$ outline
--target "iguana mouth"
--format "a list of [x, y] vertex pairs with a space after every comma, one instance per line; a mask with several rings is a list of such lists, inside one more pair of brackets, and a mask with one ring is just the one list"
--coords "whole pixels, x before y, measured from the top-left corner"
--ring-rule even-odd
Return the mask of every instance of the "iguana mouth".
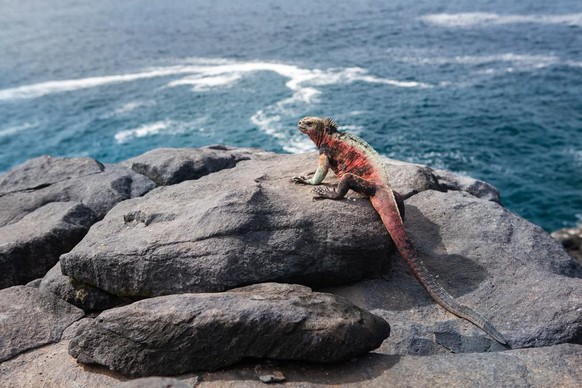
[[302, 133], [306, 133], [307, 129], [307, 127], [301, 124], [300, 125], [299, 123], [298, 128]]

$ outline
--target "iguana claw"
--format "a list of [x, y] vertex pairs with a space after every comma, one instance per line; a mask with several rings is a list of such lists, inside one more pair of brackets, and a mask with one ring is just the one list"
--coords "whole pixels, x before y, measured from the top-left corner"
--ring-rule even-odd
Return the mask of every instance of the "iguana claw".
[[307, 184], [307, 182], [308, 178], [307, 178], [303, 176], [299, 177], [294, 177], [293, 180], [295, 183], [300, 184]]

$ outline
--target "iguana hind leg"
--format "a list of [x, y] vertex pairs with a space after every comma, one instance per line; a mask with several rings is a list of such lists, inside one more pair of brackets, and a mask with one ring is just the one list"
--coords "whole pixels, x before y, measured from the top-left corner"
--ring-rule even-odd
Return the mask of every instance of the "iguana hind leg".
[[[313, 198], [317, 200], [326, 199], [339, 200], [344, 198], [348, 191], [351, 189], [356, 192], [371, 196], [375, 194], [376, 190], [376, 185], [369, 181], [354, 174], [348, 173], [343, 176], [335, 190], [330, 189], [326, 187], [317, 187], [312, 190], [318, 195]], [[400, 193], [393, 191], [397, 206], [402, 219], [404, 219], [405, 212], [405, 208], [403, 196]]]
[[343, 175], [336, 189], [332, 190], [322, 187], [317, 187], [312, 190], [317, 194], [313, 199], [329, 199], [336, 200], [343, 199], [348, 191], [351, 189], [354, 191], [370, 196], [374, 194], [376, 190], [376, 185], [365, 179], [350, 173]]

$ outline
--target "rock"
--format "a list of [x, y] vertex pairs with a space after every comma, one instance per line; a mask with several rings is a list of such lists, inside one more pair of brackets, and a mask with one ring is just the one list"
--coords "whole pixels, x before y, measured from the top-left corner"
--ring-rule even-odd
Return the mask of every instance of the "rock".
[[310, 361], [326, 363], [344, 360], [377, 348], [389, 334], [389, 326], [384, 320], [354, 306], [344, 299], [327, 294], [315, 293], [305, 286], [266, 283], [242, 288], [222, 293], [173, 295], [148, 299], [103, 312], [70, 342], [69, 351], [79, 362], [102, 365], [130, 376], [174, 375], [197, 370], [211, 370], [229, 366], [247, 357]]
[[192, 388], [194, 385], [187, 384], [184, 382], [174, 378], [162, 377], [148, 377], [136, 379], [121, 383], [115, 387], [117, 388]]
[[444, 170], [436, 170], [424, 165], [409, 163], [387, 158], [384, 158], [385, 164], [393, 190], [400, 192], [406, 198], [423, 191], [429, 190], [444, 191], [461, 191], [466, 192], [478, 198], [501, 203], [499, 191], [492, 185], [486, 182]]
[[403, 162], [392, 159], [384, 158], [386, 170], [387, 171], [392, 189], [398, 192], [406, 198], [423, 191], [428, 190], [439, 190], [444, 191], [434, 174], [434, 170], [426, 166]]
[[270, 368], [266, 368], [261, 365], [257, 365], [255, 368], [255, 373], [260, 382], [267, 384], [276, 383], [283, 383], [286, 379], [283, 373], [279, 370], [273, 370]]
[[564, 248], [571, 257], [575, 259], [578, 263], [582, 265], [582, 223], [576, 228], [563, 228], [552, 232], [551, 236], [562, 244]]
[[486, 182], [444, 170], [433, 170], [434, 175], [438, 181], [440, 186], [443, 191], [462, 191], [472, 195], [472, 196], [501, 204], [500, 192], [492, 185]]
[[[570, 387], [580, 387], [582, 383], [582, 372], [580, 366], [582, 359], [582, 345], [565, 344], [549, 347], [486, 353], [458, 354], [442, 354], [424, 357], [387, 355], [372, 353], [354, 360], [338, 364], [321, 366], [312, 364], [282, 363], [278, 367], [286, 377], [286, 385], [294, 387], [327, 387], [331, 386], [383, 388], [388, 387]], [[202, 388], [225, 387], [235, 387], [239, 386], [265, 388], [264, 384], [256, 379], [252, 368], [235, 368], [230, 370], [204, 373], [198, 386]]]
[[[505, 337], [513, 348], [539, 347], [568, 342], [580, 343], [582, 326], [582, 270], [546, 232], [493, 202], [480, 200], [463, 192], [449, 192], [425, 191], [407, 200], [407, 228], [413, 242], [423, 256], [427, 267], [437, 276], [444, 288], [460, 301], [483, 314]], [[433, 301], [410, 273], [409, 269], [399, 260], [394, 266], [389, 280], [373, 280], [325, 290], [345, 297], [357, 305], [387, 319], [393, 327], [392, 339], [384, 343], [380, 350], [388, 354], [405, 354], [426, 355], [438, 353], [480, 352], [504, 349], [473, 325], [447, 312]]]
[[[279, 362], [277, 367], [286, 377], [286, 385], [294, 387], [327, 387], [331, 386], [352, 387], [431, 387], [438, 386], [461, 387], [469, 386], [482, 387], [494, 386], [503, 387], [578, 387], [582, 385], [582, 373], [579, 366], [582, 358], [582, 345], [564, 344], [555, 346], [486, 353], [444, 354], [423, 357], [390, 355], [371, 353], [352, 360], [336, 364], [321, 364], [290, 362]], [[68, 341], [62, 341], [20, 355], [10, 360], [0, 364], [0, 373], [3, 388], [72, 387], [110, 388], [119, 386], [127, 377], [96, 365], [79, 364], [67, 352]], [[243, 364], [228, 369], [196, 375], [183, 375], [178, 377], [179, 381], [191, 387], [211, 388], [216, 387], [266, 387], [256, 376], [254, 365]], [[124, 384], [152, 384], [166, 378], [155, 377], [130, 380]], [[170, 379], [169, 384], [177, 384], [174, 379]]]
[[19, 192], [23, 193], [41, 189], [59, 183], [74, 179], [82, 178], [90, 175], [99, 174], [105, 170], [105, 166], [94, 159], [88, 158], [72, 158], [52, 157], [47, 155], [31, 159], [0, 176], [0, 196]]
[[69, 251], [82, 239], [96, 219], [93, 211], [82, 204], [77, 202], [59, 202], [47, 204], [33, 211], [14, 223], [0, 227], [0, 267], [2, 275], [0, 279], [0, 289], [26, 283], [43, 276], [57, 261], [61, 254]]
[[23, 286], [17, 286], [0, 290], [0, 363], [24, 352], [46, 344], [59, 341], [64, 330], [70, 325], [84, 315], [82, 311], [51, 294], [45, 293], [31, 287]]
[[39, 290], [53, 293], [65, 301], [82, 309], [86, 312], [100, 311], [114, 307], [125, 303], [129, 303], [129, 301], [87, 284], [82, 283], [62, 274], [59, 261], [50, 271], [49, 270], [39, 284]]
[[42, 278], [38, 278], [38, 279], [33, 280], [27, 283], [26, 282], [26, 286], [34, 288], [39, 288], [41, 281], [42, 283]]
[[14, 223], [35, 210], [51, 202], [80, 202], [92, 210], [99, 220], [107, 213], [117, 203], [123, 200], [143, 195], [155, 186], [151, 180], [125, 167], [118, 165], [104, 165], [92, 159], [86, 158], [63, 158], [43, 156], [28, 161], [23, 164], [0, 176], [0, 226]]
[[348, 283], [370, 276], [375, 277], [387, 272], [393, 246], [377, 214], [365, 198], [355, 198], [345, 201], [313, 201], [312, 188], [292, 183], [292, 177], [314, 164], [313, 155], [274, 155], [260, 161], [242, 161], [233, 169], [224, 170], [198, 179], [156, 189], [145, 196], [120, 203], [100, 222], [94, 225], [83, 241], [61, 259], [63, 273], [78, 280], [119, 296], [147, 297], [177, 293], [220, 291], [244, 285], [271, 281], [320, 286]]
[[108, 388], [115, 386], [126, 379], [123, 375], [113, 373], [101, 367], [89, 365], [78, 364], [74, 358], [69, 355], [67, 350], [69, 341], [62, 341], [55, 344], [48, 345], [22, 354], [0, 364], [1, 385], [6, 388], [73, 387]]
[[149, 178], [159, 186], [173, 185], [188, 180], [194, 180], [214, 172], [235, 167], [238, 162], [272, 154], [258, 149], [230, 147], [218, 145], [199, 148], [158, 148], [123, 162], [122, 164]]

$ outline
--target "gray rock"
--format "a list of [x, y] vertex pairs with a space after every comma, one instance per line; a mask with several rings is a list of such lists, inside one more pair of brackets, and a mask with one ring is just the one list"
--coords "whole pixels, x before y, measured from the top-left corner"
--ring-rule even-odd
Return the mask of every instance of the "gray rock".
[[424, 165], [409, 163], [387, 158], [384, 158], [386, 168], [393, 189], [399, 192], [407, 198], [419, 192], [429, 190], [444, 191], [462, 191], [470, 194], [478, 198], [501, 203], [499, 191], [492, 185], [486, 182], [470, 177], [443, 170], [436, 170]]
[[104, 165], [92, 159], [86, 158], [60, 158], [44, 156], [29, 161], [0, 176], [0, 226], [14, 223], [35, 210], [51, 202], [80, 202], [91, 209], [99, 219], [103, 218], [107, 211], [120, 201], [142, 195], [152, 189], [155, 185], [151, 180], [125, 167], [118, 165]]
[[81, 310], [61, 300], [52, 294], [42, 292], [34, 288], [25, 286], [17, 286], [0, 290], [0, 363], [28, 350], [47, 344], [59, 341], [64, 330], [70, 325], [84, 315]]
[[551, 233], [552, 237], [561, 243], [564, 248], [572, 258], [574, 258], [578, 263], [582, 265], [582, 223], [578, 227], [574, 228], [563, 228], [555, 231]]
[[122, 202], [109, 212], [104, 220], [94, 225], [83, 241], [61, 259], [63, 273], [78, 280], [119, 296], [154, 296], [174, 293], [220, 291], [244, 285], [270, 281], [304, 284], [314, 286], [340, 284], [386, 273], [393, 247], [377, 214], [364, 197], [343, 201], [313, 201], [312, 188], [292, 183], [292, 177], [314, 163], [313, 155], [278, 155], [259, 161], [242, 161], [233, 169], [224, 170], [196, 180], [155, 189], [144, 197]]
[[101, 173], [105, 170], [105, 166], [94, 159], [88, 158], [70, 158], [54, 157], [45, 155], [37, 158], [31, 159], [0, 176], [0, 197], [10, 193], [23, 192], [29, 192], [47, 187], [57, 183]]
[[173, 295], [148, 299], [104, 312], [70, 342], [69, 351], [80, 362], [92, 364], [96, 363], [132, 376], [173, 375], [198, 370], [212, 370], [231, 365], [247, 357], [312, 361], [326, 363], [344, 360], [377, 348], [389, 334], [390, 327], [384, 320], [354, 306], [344, 299], [329, 294], [315, 293], [305, 286], [266, 283], [242, 288], [222, 293]]
[[148, 177], [159, 186], [172, 185], [188, 180], [194, 180], [214, 172], [235, 167], [238, 162], [273, 154], [258, 149], [230, 147], [221, 145], [216, 145], [200, 148], [158, 148], [121, 163], [135, 171]]
[[[286, 377], [286, 386], [297, 387], [328, 387], [332, 386], [377, 388], [394, 387], [528, 387], [536, 388], [557, 387], [582, 387], [582, 370], [580, 366], [582, 359], [582, 345], [565, 344], [549, 347], [485, 353], [459, 354], [443, 354], [423, 357], [388, 355], [372, 353], [360, 358], [343, 363], [323, 366], [292, 363], [280, 363], [278, 367]], [[202, 376], [199, 387], [206, 388], [239, 387], [237, 386], [265, 388], [264, 384], [255, 378], [252, 368], [242, 368], [206, 373]]]
[[39, 287], [40, 291], [51, 292], [67, 302], [76, 306], [82, 309], [86, 312], [100, 311], [114, 307], [125, 303], [129, 303], [129, 301], [87, 284], [82, 283], [74, 279], [62, 274], [60, 262], [50, 269], [41, 281]]
[[[505, 337], [513, 348], [537, 347], [570, 342], [579, 342], [582, 328], [582, 270], [546, 232], [493, 202], [480, 200], [465, 193], [425, 191], [407, 200], [407, 228], [413, 242], [424, 257], [427, 266], [439, 279], [444, 288], [463, 303], [482, 313]], [[412, 276], [408, 268], [399, 260], [394, 265], [390, 279], [368, 281], [326, 290], [345, 297], [361, 307], [372, 311], [388, 320], [394, 329], [390, 341], [385, 342], [380, 350], [388, 354], [408, 354], [423, 355], [453, 352], [480, 352], [503, 349], [502, 347], [473, 325], [448, 313], [434, 302]]]
[[[582, 359], [582, 345], [565, 344], [556, 346], [485, 353], [443, 354], [423, 357], [390, 355], [371, 353], [349, 361], [336, 364], [319, 364], [277, 361], [277, 367], [286, 377], [286, 386], [297, 387], [327, 387], [331, 386], [384, 388], [389, 387], [433, 387], [438, 386], [461, 387], [471, 386], [476, 387], [580, 387], [582, 383], [582, 372], [579, 366]], [[66, 352], [69, 341], [62, 341], [20, 355], [0, 364], [0, 374], [3, 388], [72, 387], [108, 388], [117, 386], [127, 378], [97, 365], [80, 364]], [[228, 369], [195, 375], [183, 375], [178, 377], [179, 381], [191, 387], [213, 388], [234, 387], [264, 388], [265, 384], [260, 381], [253, 363], [245, 363]], [[128, 384], [141, 382], [143, 379], [129, 380]], [[163, 378], [151, 378], [145, 381], [159, 381]]]
[[501, 204], [500, 192], [492, 185], [486, 182], [470, 177], [454, 173], [444, 170], [433, 170], [434, 175], [438, 181], [443, 191], [453, 190], [454, 191], [463, 191], [468, 193], [475, 197], [495, 202]]
[[390, 181], [392, 189], [398, 192], [406, 198], [419, 192], [427, 190], [437, 190], [446, 191], [441, 186], [434, 174], [434, 170], [426, 166], [403, 162], [397, 160], [385, 158], [385, 165]]
[[96, 219], [93, 211], [80, 203], [74, 202], [58, 202], [45, 205], [30, 213], [15, 223], [0, 227], [0, 288], [4, 288], [25, 283], [43, 276], [57, 261], [61, 254], [69, 251], [82, 239]]
[[121, 383], [115, 387], [117, 388], [191, 388], [194, 386], [174, 378], [162, 377], [146, 377], [144, 378], [140, 378]]
[[26, 282], [26, 286], [34, 288], [39, 288], [40, 285], [42, 281], [42, 278], [38, 278], [36, 279], [31, 281], [27, 283]]
[[0, 364], [0, 375], [1, 381], [0, 385], [4, 388], [32, 388], [45, 387], [49, 388], [74, 387], [107, 388], [113, 387], [127, 379], [122, 375], [113, 373], [102, 367], [80, 364], [68, 354], [68, 347], [69, 341], [62, 341], [57, 343], [44, 346], [40, 348], [26, 352]]

